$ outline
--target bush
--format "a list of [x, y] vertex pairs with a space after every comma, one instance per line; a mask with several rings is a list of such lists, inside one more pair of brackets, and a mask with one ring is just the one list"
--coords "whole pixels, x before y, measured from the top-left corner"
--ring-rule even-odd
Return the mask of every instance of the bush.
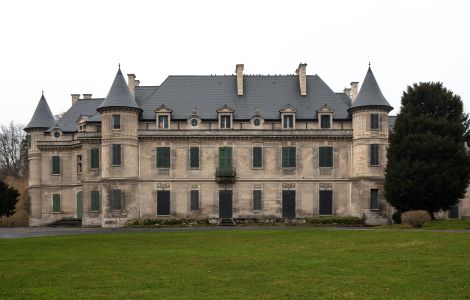
[[420, 228], [427, 222], [431, 221], [431, 217], [428, 211], [424, 210], [413, 210], [411, 211], [403, 212], [401, 215], [401, 221], [402, 223], [413, 227], [414, 228]]
[[306, 223], [310, 224], [325, 225], [365, 225], [366, 218], [362, 218], [350, 216], [344, 217], [336, 216], [332, 216], [330, 217], [316, 217], [306, 218]]
[[401, 224], [402, 220], [401, 222], [401, 214], [403, 214], [399, 211], [397, 211], [393, 213], [392, 217], [393, 223], [397, 224]]
[[181, 227], [196, 225], [208, 225], [210, 221], [206, 218], [202, 219], [180, 218], [147, 218], [145, 219], [137, 219], [129, 221], [127, 224], [128, 227], [149, 227], [172, 226], [183, 226]]

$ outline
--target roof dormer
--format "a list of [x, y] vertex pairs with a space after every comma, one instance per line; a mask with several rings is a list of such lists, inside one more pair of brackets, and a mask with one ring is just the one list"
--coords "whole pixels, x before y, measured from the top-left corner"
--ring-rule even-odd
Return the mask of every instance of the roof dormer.
[[233, 121], [234, 109], [233, 109], [227, 105], [225, 105], [217, 109], [219, 128], [220, 129], [232, 129], [233, 127]]
[[282, 128], [283, 129], [295, 129], [296, 114], [297, 110], [292, 106], [288, 104], [279, 111], [281, 116]]
[[333, 128], [333, 117], [334, 109], [329, 106], [325, 104], [318, 110], [317, 111], [317, 116], [319, 124], [318, 123], [319, 128], [324, 129], [328, 129]]
[[170, 129], [171, 116], [172, 110], [162, 104], [162, 105], [154, 110], [154, 111], [156, 115], [157, 129]]

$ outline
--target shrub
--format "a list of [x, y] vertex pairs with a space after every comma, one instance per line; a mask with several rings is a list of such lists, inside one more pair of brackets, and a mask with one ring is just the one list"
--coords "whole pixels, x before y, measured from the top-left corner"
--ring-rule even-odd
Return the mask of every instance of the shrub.
[[362, 218], [351, 216], [344, 217], [336, 216], [332, 216], [330, 217], [316, 217], [306, 218], [306, 223], [310, 224], [327, 225], [364, 225], [366, 220], [364, 217]]
[[403, 214], [399, 211], [397, 211], [393, 213], [392, 217], [393, 223], [397, 224], [401, 224], [401, 214]]
[[431, 217], [428, 211], [422, 210], [414, 210], [410, 211], [404, 212], [401, 215], [401, 221], [402, 223], [413, 227], [414, 228], [421, 228], [424, 224], [425, 223], [431, 221]]
[[150, 227], [171, 226], [181, 226], [204, 225], [208, 225], [210, 221], [206, 218], [199, 219], [181, 218], [147, 218], [145, 219], [138, 219], [132, 220], [127, 223], [127, 226], [132, 227]]

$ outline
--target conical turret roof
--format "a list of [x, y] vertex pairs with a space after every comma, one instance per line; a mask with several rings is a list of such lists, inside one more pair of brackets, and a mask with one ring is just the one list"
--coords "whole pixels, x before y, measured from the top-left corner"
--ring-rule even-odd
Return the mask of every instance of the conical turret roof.
[[373, 73], [369, 65], [369, 68], [366, 75], [360, 90], [356, 98], [353, 102], [349, 110], [360, 107], [373, 106], [379, 106], [388, 107], [391, 111], [393, 108], [388, 102], [383, 95]]
[[129, 89], [129, 88], [120, 69], [119, 68], [112, 85], [107, 96], [98, 109], [99, 110], [103, 108], [112, 107], [126, 107], [140, 109], [140, 108], [136, 101], [134, 96]]
[[41, 128], [48, 129], [55, 121], [55, 120], [47, 102], [43, 94], [40, 99], [32, 118], [28, 124], [24, 129]]

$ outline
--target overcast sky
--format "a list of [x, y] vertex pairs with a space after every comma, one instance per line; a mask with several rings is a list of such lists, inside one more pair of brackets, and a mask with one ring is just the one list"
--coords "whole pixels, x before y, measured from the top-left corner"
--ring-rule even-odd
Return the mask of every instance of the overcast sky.
[[440, 81], [463, 99], [466, 111], [470, 113], [470, 1], [330, 1], [240, 1], [84, 1], [15, 1], [0, 2], [0, 102], [0, 125], [12, 120], [26, 124], [30, 120], [43, 90], [53, 114], [67, 110], [71, 104], [71, 93], [90, 93], [98, 97], [106, 97], [120, 62], [123, 73], [135, 73], [143, 85], [159, 85], [169, 75], [184, 75], [233, 74], [236, 63], [244, 63], [246, 74], [292, 74], [300, 62], [307, 62], [307, 74], [317, 74], [336, 92], [342, 91], [352, 81], [363, 81], [369, 61], [384, 95], [395, 109], [391, 114], [397, 114], [402, 93], [406, 86], [419, 81]]

